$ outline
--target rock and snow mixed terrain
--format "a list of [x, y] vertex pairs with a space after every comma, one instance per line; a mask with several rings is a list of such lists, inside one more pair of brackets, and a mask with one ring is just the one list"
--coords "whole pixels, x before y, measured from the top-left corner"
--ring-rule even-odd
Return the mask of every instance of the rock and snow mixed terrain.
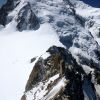
[[[0, 61], [0, 81], [1, 79], [0, 88], [1, 89], [0, 98], [2, 100], [19, 100], [21, 97], [21, 100], [100, 100], [100, 41], [100, 8], [96, 8], [89, 5], [80, 0], [8, 0], [0, 9]], [[90, 71], [92, 71], [92, 76], [90, 72]], [[31, 64], [29, 63], [31, 59]], [[25, 87], [25, 92], [23, 91]]]
[[3, 100], [19, 100], [23, 94], [25, 86], [26, 83], [30, 73], [33, 67], [33, 64], [30, 64], [30, 59], [34, 57], [41, 56], [39, 55], [44, 54], [47, 49], [51, 46], [55, 44], [61, 46], [61, 44], [59, 41], [57, 36], [55, 32], [49, 24], [43, 24], [39, 30], [35, 31], [27, 31], [19, 32], [13, 29], [14, 27], [15, 26], [10, 24], [8, 25], [0, 31], [0, 67], [0, 79], [1, 81], [0, 86], [1, 92], [0, 99]]

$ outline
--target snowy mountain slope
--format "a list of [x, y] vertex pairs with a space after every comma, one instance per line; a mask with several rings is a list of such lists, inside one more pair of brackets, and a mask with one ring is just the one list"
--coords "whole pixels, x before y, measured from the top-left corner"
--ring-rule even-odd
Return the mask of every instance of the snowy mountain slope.
[[94, 38], [98, 40], [97, 42], [99, 42], [99, 39], [96, 38], [99, 38], [99, 34], [100, 20], [99, 21], [100, 15], [99, 16], [100, 12], [100, 8], [94, 8], [90, 6], [89, 6], [86, 4], [82, 3], [82, 1], [75, 1], [77, 2], [74, 1], [75, 4], [72, 5], [76, 5], [73, 7], [76, 9], [76, 13], [86, 19], [85, 26], [85, 28], [89, 31], [90, 31]]
[[34, 32], [35, 31], [27, 31], [19, 32], [13, 29], [13, 30], [11, 29], [15, 26], [10, 24], [5, 27], [7, 28], [2, 29], [0, 32], [0, 70], [0, 81], [1, 79], [0, 88], [1, 89], [0, 96], [0, 100], [19, 100], [21, 97], [24, 91], [25, 85], [27, 81], [29, 75], [32, 69], [33, 64], [30, 64], [30, 59], [34, 57], [38, 56], [44, 53], [48, 48], [54, 44], [60, 45], [59, 40], [58, 42], [58, 37], [57, 37], [55, 32], [51, 27], [51, 26], [47, 24], [43, 24], [39, 30]]
[[[81, 73], [84, 77], [86, 74], [86, 79], [84, 79], [84, 83], [79, 91], [81, 94], [81, 96], [77, 98], [83, 97], [83, 94], [82, 89], [83, 91], [86, 87], [90, 89], [90, 90], [94, 92], [94, 90], [89, 88], [88, 84], [84, 86], [88, 79], [88, 75], [87, 74], [92, 70], [96, 77], [96, 80], [94, 84], [94, 82], [92, 83], [96, 86], [96, 90], [99, 85], [97, 87], [96, 81], [100, 84], [99, 80], [100, 80], [99, 76], [100, 74], [99, 70], [100, 66], [100, 41], [99, 37], [100, 33], [100, 23], [99, 19], [100, 17], [99, 12], [100, 14], [100, 8], [94, 8], [86, 4], [79, 0], [15, 0], [17, 1], [12, 0], [8, 0], [8, 4], [7, 2], [1, 9], [0, 23], [5, 26], [0, 26], [1, 28], [0, 35], [1, 35], [0, 39], [1, 43], [1, 59], [5, 58], [7, 59], [7, 63], [2, 63], [1, 62], [1, 66], [3, 65], [5, 70], [7, 65], [9, 65], [12, 69], [13, 65], [8, 63], [13, 61], [14, 59], [16, 61], [17, 57], [22, 60], [18, 61], [18, 65], [15, 63], [14, 67], [15, 66], [28, 66], [30, 66], [26, 64], [27, 60], [30, 60], [31, 58], [39, 56], [44, 53], [49, 47], [53, 45], [57, 45], [61, 46], [64, 45], [68, 51], [64, 51], [64, 55], [65, 53], [70, 51], [70, 53], [74, 56], [69, 60], [73, 61], [73, 57], [74, 57], [77, 62], [85, 72], [84, 73], [79, 70], [78, 71], [78, 73]], [[66, 97], [67, 98], [64, 100], [68, 99], [69, 100], [67, 96], [62, 94], [68, 90], [72, 91], [65, 84], [64, 87], [68, 89], [63, 89], [62, 93], [62, 89], [60, 84], [60, 89], [56, 94], [56, 90], [54, 96], [51, 95], [50, 92], [43, 97], [40, 97], [44, 100], [46, 96], [50, 94], [52, 98], [53, 100], [58, 100], [57, 98], [61, 98], [59, 100], [63, 100], [62, 98]], [[29, 75], [29, 80], [33, 83], [31, 85], [35, 84], [39, 86], [37, 81], [37, 83], [32, 82], [35, 75], [36, 74], [32, 74], [32, 77], [30, 78], [29, 74], [32, 69], [32, 68], [30, 68], [28, 74], [27, 76], [26, 74], [27, 79], [20, 79], [25, 84], [28, 77]], [[34, 93], [34, 89], [32, 86], [31, 89], [27, 90], [23, 96], [22, 100], [25, 100], [25, 95], [28, 96], [27, 94], [30, 93], [33, 97]], [[76, 87], [78, 80], [73, 80], [75, 81], [71, 83], [70, 84], [71, 79], [68, 79], [70, 80], [64, 79], [70, 82], [69, 83], [72, 87], [73, 83]], [[74, 67], [73, 63], [69, 64], [66, 60], [63, 60], [69, 65], [67, 66], [72, 66], [72, 68], [76, 71]], [[87, 92], [84, 93], [85, 97], [88, 97], [84, 100], [90, 100]], [[52, 85], [51, 91], [54, 89], [52, 88], [57, 86], [57, 83]], [[76, 74], [77, 72], [75, 72], [75, 77], [77, 77], [80, 81], [79, 83], [81, 84], [81, 80], [80, 79]], [[12, 100], [12, 98], [8, 94], [7, 100]], [[74, 94], [72, 99], [77, 97], [77, 93], [75, 94]], [[5, 54], [9, 56], [11, 58], [6, 58], [5, 55]], [[67, 94], [70, 98], [72, 94], [71, 93], [69, 93], [71, 94]], [[25, 85], [21, 86], [20, 84], [20, 88], [25, 87]], [[52, 99], [47, 97], [46, 99], [48, 100]], [[7, 83], [5, 79], [3, 83]], [[90, 85], [92, 85], [91, 79], [90, 81]], [[38, 62], [38, 58], [35, 63], [35, 64]], [[59, 66], [59, 64], [57, 61], [57, 66]], [[31, 65], [33, 66], [33, 70], [35, 65]], [[64, 76], [66, 76], [65, 72], [64, 74], [63, 72]], [[6, 77], [6, 74], [2, 75]], [[4, 51], [7, 49], [8, 52]], [[60, 45], [59, 41], [62, 43]], [[5, 60], [3, 59], [3, 62], [5, 62]], [[59, 75], [59, 73], [61, 72], [57, 71]], [[22, 31], [23, 32], [18, 32], [18, 31]], [[58, 84], [61, 81], [59, 80]], [[57, 95], [59, 95], [58, 97], [56, 98]], [[61, 53], [61, 55], [65, 56]], [[45, 60], [48, 58], [44, 58]], [[28, 69], [27, 67], [25, 71]], [[10, 84], [9, 82], [9, 86], [10, 88]], [[92, 98], [94, 97], [92, 94]], [[38, 70], [37, 68], [36, 73]], [[15, 76], [13, 77], [16, 77], [16, 73]], [[23, 75], [21, 78], [24, 77]], [[51, 77], [47, 78], [50, 79]], [[32, 90], [33, 88], [33, 91], [29, 91]], [[21, 94], [23, 90], [22, 89]], [[4, 91], [3, 94], [5, 94]], [[58, 94], [61, 93], [61, 95]], [[16, 100], [18, 100], [17, 97]], [[37, 30], [35, 31], [32, 30]], [[64, 67], [66, 70], [65, 66]], [[41, 82], [43, 81], [42, 79]], [[99, 91], [98, 94], [99, 96]], [[83, 90], [82, 87], [83, 86]]]
[[[22, 1], [17, 7], [16, 9], [11, 12], [8, 16], [13, 16], [14, 20], [20, 19], [19, 18], [18, 13], [19, 13], [21, 9], [19, 8], [23, 8], [23, 6], [28, 4], [29, 3], [30, 3], [31, 9], [36, 15], [38, 19], [40, 24], [47, 23], [45, 22], [50, 23], [57, 33], [59, 35], [60, 39], [61, 42], [72, 51], [73, 48], [78, 50], [76, 56], [79, 55], [83, 55], [84, 58], [84, 56], [88, 59], [93, 59], [94, 62], [100, 66], [100, 63], [98, 62], [97, 55], [96, 56], [95, 51], [99, 51], [99, 47], [96, 41], [90, 32], [85, 28], [88, 25], [85, 25], [87, 19], [82, 16], [79, 15], [75, 10], [73, 4], [66, 2], [66, 0], [65, 1], [59, 0], [58, 1], [52, 0], [54, 1], [50, 0], [49, 1], [45, 0], [35, 1], [36, 0], [32, 1]], [[22, 24], [24, 22], [21, 22], [21, 30], [22, 29], [28, 24]], [[23, 16], [27, 18], [29, 17], [27, 16]], [[34, 19], [35, 21], [36, 23], [36, 19]], [[29, 25], [31, 24], [29, 21]], [[80, 63], [84, 63], [83, 61]], [[83, 5], [85, 4], [80, 3]], [[82, 61], [81, 57], [80, 58]], [[28, 13], [30, 13], [29, 11]], [[27, 29], [26, 27], [25, 29]], [[36, 24], [35, 25], [36, 27]]]
[[[99, 30], [100, 26], [100, 19], [99, 21], [100, 15], [100, 7], [99, 9], [97, 8], [87, 7], [85, 8], [84, 8], [82, 13], [79, 11], [83, 10], [80, 8], [79, 10], [79, 7], [76, 11], [77, 13], [87, 19], [86, 24], [86, 29], [90, 31], [93, 36], [100, 46], [99, 36], [100, 38], [99, 34], [100, 36], [100, 28]], [[87, 9], [87, 13], [86, 11]]]

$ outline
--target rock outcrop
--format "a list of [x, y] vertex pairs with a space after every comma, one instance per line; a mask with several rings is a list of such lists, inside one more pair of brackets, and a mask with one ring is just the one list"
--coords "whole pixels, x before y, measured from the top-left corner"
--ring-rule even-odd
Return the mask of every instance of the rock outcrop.
[[[85, 100], [85, 96], [87, 95], [88, 97], [93, 99], [94, 100], [98, 99], [99, 97], [96, 96], [96, 92], [95, 85], [92, 81], [92, 73], [86, 74], [81, 65], [79, 65], [69, 51], [70, 50], [61, 47], [51, 46], [47, 51], [50, 55], [45, 59], [42, 57], [43, 55], [40, 57], [38, 59], [34, 66], [32, 71], [27, 82], [25, 90], [25, 95], [24, 93], [23, 99], [25, 96], [25, 100], [32, 100], [29, 98], [30, 96], [35, 100]], [[100, 74], [97, 70], [95, 75], [98, 83], [99, 83], [99, 74]], [[43, 95], [39, 98], [38, 94], [42, 94], [41, 93], [45, 94]], [[55, 91], [54, 94], [50, 94], [54, 91]], [[65, 84], [63, 85], [59, 86], [61, 85], [59, 84]], [[61, 83], [59, 82], [64, 81]], [[90, 91], [91, 93], [87, 92]], [[57, 90], [55, 89], [58, 88]], [[57, 76], [58, 75], [60, 76]], [[54, 78], [55, 77], [57, 78]]]
[[7, 0], [7, 1], [0, 9], [0, 24], [4, 26], [7, 24], [7, 16], [9, 13], [10, 12], [20, 3], [20, 0]]
[[23, 8], [19, 11], [17, 19], [17, 28], [19, 31], [28, 30], [37, 30], [39, 27], [39, 21], [37, 17], [34, 13], [31, 8], [31, 6], [28, 2], [24, 7], [21, 7]]
[[[28, 1], [25, 5], [23, 4], [24, 5], [20, 4], [20, 1], [21, 0], [7, 0], [6, 4], [1, 7], [0, 12], [0, 16], [1, 14], [0, 19], [0, 24], [4, 26], [10, 22], [15, 18], [16, 22], [17, 22], [17, 26], [16, 27], [19, 31], [28, 30], [36, 30], [40, 27], [38, 18], [37, 17], [33, 11], [32, 11], [30, 3]], [[15, 9], [15, 13], [16, 11], [18, 12], [17, 15], [18, 16], [15, 16], [16, 14], [12, 16], [8, 16], [11, 11], [12, 13]], [[19, 7], [21, 5], [22, 6], [19, 11], [17, 11], [19, 9], [16, 10], [17, 6]]]

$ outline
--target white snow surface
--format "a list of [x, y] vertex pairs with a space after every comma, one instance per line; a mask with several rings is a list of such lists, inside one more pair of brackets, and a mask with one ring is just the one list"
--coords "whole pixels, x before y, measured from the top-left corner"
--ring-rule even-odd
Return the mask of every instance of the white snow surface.
[[36, 31], [28, 31], [18, 32], [14, 27], [16, 23], [14, 22], [12, 22], [5, 27], [7, 28], [3, 28], [1, 31], [0, 29], [0, 82], [0, 100], [20, 100], [21, 97], [24, 91], [25, 86], [28, 79], [30, 73], [33, 67], [33, 64], [30, 64], [29, 61], [33, 57], [42, 55], [49, 47], [55, 44], [55, 45], [59, 46], [63, 45], [59, 42], [59, 40], [55, 32], [52, 28], [48, 23], [41, 25], [40, 29]]

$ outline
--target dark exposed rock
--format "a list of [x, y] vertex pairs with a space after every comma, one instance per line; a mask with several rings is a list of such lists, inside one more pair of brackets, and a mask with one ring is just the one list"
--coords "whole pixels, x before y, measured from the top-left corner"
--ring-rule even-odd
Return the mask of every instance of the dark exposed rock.
[[45, 70], [44, 67], [44, 62], [42, 58], [39, 58], [38, 62], [36, 63], [29, 77], [29, 79], [26, 85], [25, 91], [27, 91], [31, 89], [32, 89], [33, 86], [36, 85], [36, 84], [44, 79]]
[[85, 27], [85, 23], [86, 19], [85, 19], [81, 16], [77, 14], [75, 14], [75, 17], [78, 22], [84, 27]]
[[52, 46], [54, 47], [50, 47], [47, 51], [48, 52], [51, 54], [47, 59], [44, 59], [40, 57], [36, 64], [35, 65], [31, 73], [28, 81], [26, 87], [26, 91], [27, 91], [33, 88], [37, 83], [48, 79], [53, 76], [57, 74], [60, 74], [61, 76], [66, 74], [66, 71], [68, 67], [70, 70], [73, 69], [77, 72], [78, 70], [80, 73], [84, 73], [83, 69], [78, 65], [75, 59], [74, 59], [69, 51], [61, 47]]
[[99, 61], [100, 61], [100, 51], [98, 50], [95, 51], [95, 52]]
[[87, 23], [87, 27], [89, 28], [93, 27], [93, 26], [95, 22], [91, 20], [88, 22]]
[[37, 30], [39, 27], [39, 22], [37, 17], [34, 13], [31, 8], [31, 5], [28, 3], [19, 11], [17, 21], [18, 25], [17, 23], [17, 28], [19, 31], [28, 30]]
[[98, 37], [100, 38], [100, 29], [99, 27]]
[[95, 79], [97, 80], [97, 84], [99, 84], [100, 86], [100, 70], [96, 70], [94, 71], [95, 75]]
[[[61, 79], [64, 76], [66, 80], [67, 83], [66, 84], [64, 88], [63, 86], [51, 100], [84, 100], [85, 93], [84, 95], [83, 90], [87, 93], [88, 97], [89, 95], [87, 91], [87, 87], [88, 88], [90, 92], [91, 90], [93, 94], [91, 97], [95, 99], [92, 100], [95, 100], [96, 96], [96, 90], [94, 86], [94, 83], [92, 83], [92, 76], [91, 72], [88, 74], [85, 73], [82, 67], [82, 66], [79, 65], [68, 50], [69, 49], [67, 49], [60, 47], [52, 46], [46, 51], [49, 52], [50, 56], [45, 59], [44, 60], [41, 56], [38, 60], [33, 68], [32, 72], [31, 73], [27, 82], [25, 91], [26, 93], [39, 84], [39, 82], [43, 82], [45, 85], [45, 82], [51, 78], [53, 76], [59, 74], [60, 76], [56, 80], [52, 82], [52, 80], [48, 85], [46, 90], [48, 91], [45, 95], [49, 94], [49, 93], [53, 88], [53, 87], [57, 85], [57, 84]], [[97, 81], [98, 84], [100, 84], [100, 72], [96, 70], [95, 69], [95, 74]], [[89, 84], [89, 85], [86, 84], [90, 83]]]
[[7, 3], [2, 6], [0, 10], [0, 24], [5, 26], [7, 23], [7, 16], [10, 11], [11, 11], [19, 4], [20, 0], [7, 0]]
[[26, 96], [24, 94], [21, 99], [22, 100], [26, 100]]
[[[37, 30], [39, 27], [39, 23], [38, 19], [34, 13], [31, 9], [31, 7], [29, 3], [28, 3], [23, 7], [21, 7], [23, 8], [19, 11], [17, 21], [18, 25], [17, 23], [17, 28], [19, 31], [28, 30]], [[7, 0], [7, 3], [5, 5], [4, 4], [0, 10], [0, 16], [1, 14], [0, 19], [0, 24], [5, 26], [7, 24], [12, 21], [13, 18], [9, 16], [8, 17], [9, 12], [11, 12], [15, 7], [16, 9], [16, 7], [20, 2], [20, 0]]]
[[83, 87], [84, 93], [88, 96], [89, 100], [99, 100], [97, 96], [96, 95], [96, 90], [94, 84], [94, 82], [93, 84], [91, 77], [92, 79], [92, 76], [91, 71], [90, 73], [84, 76]]
[[73, 36], [71, 35], [67, 35], [69, 36], [60, 36], [60, 42], [64, 44], [67, 48], [70, 48], [73, 44], [72, 39], [73, 41]]
[[33, 63], [36, 59], [38, 57], [33, 57], [30, 62], [31, 63]]

